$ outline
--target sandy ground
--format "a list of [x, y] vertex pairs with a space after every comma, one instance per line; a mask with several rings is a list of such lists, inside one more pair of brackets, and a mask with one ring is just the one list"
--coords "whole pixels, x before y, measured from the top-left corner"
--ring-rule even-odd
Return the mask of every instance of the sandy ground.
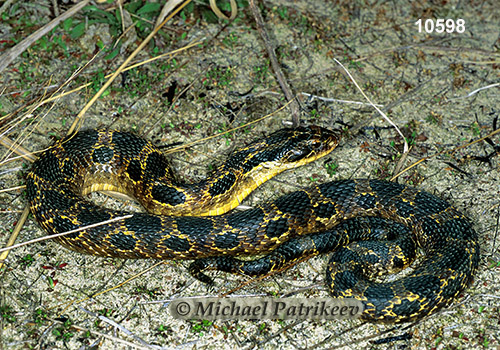
[[[483, 139], [498, 127], [500, 44], [499, 36], [500, 10], [495, 1], [422, 1], [417, 3], [368, 1], [264, 1], [261, 11], [287, 80], [300, 101], [302, 123], [345, 129], [344, 141], [334, 153], [307, 166], [284, 173], [258, 189], [243, 203], [248, 206], [314, 183], [347, 178], [390, 178], [401, 156], [402, 142], [396, 131], [369, 106], [345, 101], [367, 102], [333, 59], [343, 63], [373, 102], [380, 105], [410, 141], [411, 149], [403, 167], [412, 166], [397, 181], [417, 186], [452, 202], [475, 222], [481, 245], [481, 264], [473, 284], [451, 306], [416, 323], [391, 326], [368, 324], [357, 321], [184, 321], [171, 318], [167, 306], [174, 297], [217, 296], [236, 289], [231, 295], [328, 296], [322, 283], [327, 256], [314, 258], [281, 274], [257, 281], [220, 273], [214, 274], [216, 285], [211, 289], [192, 278], [187, 271], [188, 262], [135, 261], [87, 256], [66, 250], [52, 241], [45, 241], [12, 250], [0, 275], [0, 349], [86, 349], [185, 348], [208, 349], [282, 349], [375, 348], [379, 349], [428, 348], [433, 349], [500, 348], [499, 267], [498, 234], [500, 178], [498, 168], [499, 135]], [[174, 18], [156, 39], [135, 60], [139, 62], [199, 40], [201, 44], [178, 54], [174, 60], [164, 58], [141, 66], [120, 77], [86, 114], [83, 128], [109, 127], [124, 130], [133, 130], [161, 146], [199, 141], [171, 155], [175, 172], [186, 182], [202, 179], [214, 164], [221, 163], [231, 150], [290, 123], [292, 114], [288, 108], [227, 135], [201, 140], [235, 127], [243, 126], [277, 110], [285, 101], [271, 68], [248, 6], [243, 5], [235, 22], [207, 22], [205, 5], [197, 3], [194, 9]], [[112, 45], [115, 38], [113, 23], [88, 22], [83, 36], [73, 39], [68, 33], [86, 18], [79, 13], [67, 27], [58, 27], [0, 73], [1, 134], [17, 141], [30, 151], [38, 151], [51, 144], [51, 138], [64, 136], [76, 115], [100, 86], [104, 74], [112, 73], [142, 39], [139, 30], [128, 31], [118, 56], [104, 57], [113, 49], [101, 54], [72, 82], [62, 84], [103, 45]], [[17, 1], [7, 8], [0, 23], [0, 49], [6, 49], [53, 18], [51, 3]], [[0, 246], [4, 245], [27, 203], [22, 189], [0, 192]], [[6, 190], [23, 184], [29, 162], [13, 158], [4, 147], [0, 172], [1, 187]], [[425, 33], [414, 24], [419, 19], [464, 19], [464, 32]], [[16, 241], [22, 242], [45, 235], [30, 216]], [[68, 91], [88, 83], [94, 84], [33, 109], [36, 104], [57, 90]], [[103, 195], [93, 195], [95, 200], [133, 210], [141, 210], [135, 202], [116, 203]]]

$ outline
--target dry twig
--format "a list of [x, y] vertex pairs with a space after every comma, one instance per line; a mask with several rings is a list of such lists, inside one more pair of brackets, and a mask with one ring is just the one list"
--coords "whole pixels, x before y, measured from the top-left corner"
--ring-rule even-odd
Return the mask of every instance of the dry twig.
[[254, 0], [250, 0], [249, 3], [255, 18], [256, 22], [257, 28], [262, 38], [272, 66], [275, 73], [277, 79], [286, 98], [288, 102], [291, 102], [292, 116], [292, 121], [294, 126], [298, 126], [300, 122], [299, 107], [297, 102], [288, 84], [280, 67], [280, 65], [277, 59], [274, 48], [265, 29], [263, 19], [258, 8], [257, 7]]
[[49, 32], [59, 24], [60, 22], [65, 20], [73, 15], [89, 3], [90, 0], [84, 0], [73, 7], [44, 26], [23, 40], [15, 46], [10, 49], [0, 57], [0, 72], [2, 72], [10, 63], [30, 46]]

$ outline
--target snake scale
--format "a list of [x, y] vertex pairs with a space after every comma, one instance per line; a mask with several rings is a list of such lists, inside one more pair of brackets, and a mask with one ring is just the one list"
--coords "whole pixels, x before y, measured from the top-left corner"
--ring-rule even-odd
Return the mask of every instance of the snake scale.
[[[168, 160], [161, 151], [150, 142], [128, 132], [101, 130], [80, 131], [58, 142], [40, 155], [27, 175], [26, 188], [31, 210], [37, 222], [50, 234], [70, 232], [55, 239], [63, 245], [76, 251], [95, 255], [125, 258], [194, 259], [189, 271], [202, 281], [210, 281], [201, 271], [212, 269], [252, 275], [259, 275], [282, 269], [305, 257], [333, 251], [327, 267], [326, 284], [333, 297], [353, 297], [363, 302], [365, 309], [361, 317], [366, 321], [387, 323], [410, 321], [427, 315], [448, 304], [470, 284], [479, 262], [479, 248], [477, 235], [468, 219], [447, 202], [421, 190], [391, 182], [366, 179], [336, 181], [317, 185], [291, 193], [244, 211], [231, 211], [255, 188], [280, 172], [312, 161], [330, 152], [339, 143], [340, 133], [315, 126], [279, 130], [236, 151], [206, 179], [198, 183], [184, 184], [176, 181]], [[89, 201], [85, 194], [101, 190], [111, 190], [125, 193], [137, 199], [148, 211], [131, 213], [103, 208]], [[375, 280], [383, 273], [399, 271], [411, 264], [411, 272], [396, 280]], [[243, 256], [261, 256], [253, 260], [239, 260]], [[415, 261], [417, 251], [424, 254]]]

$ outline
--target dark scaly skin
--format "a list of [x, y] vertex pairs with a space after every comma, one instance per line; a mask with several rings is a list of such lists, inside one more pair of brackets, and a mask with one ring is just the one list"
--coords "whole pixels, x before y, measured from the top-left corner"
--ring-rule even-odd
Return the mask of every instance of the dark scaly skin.
[[[307, 255], [314, 255], [336, 249], [328, 265], [327, 284], [334, 297], [354, 297], [362, 301], [366, 309], [361, 317], [372, 322], [402, 322], [422, 317], [447, 304], [470, 284], [479, 261], [479, 248], [476, 234], [470, 221], [446, 202], [426, 192], [394, 183], [375, 180], [346, 180], [324, 184], [288, 194], [273, 201], [243, 212], [230, 212], [221, 216], [191, 217], [158, 216], [153, 214], [132, 213], [131, 217], [58, 237], [59, 243], [77, 251], [96, 255], [126, 258], [203, 259], [190, 270], [202, 277], [200, 269], [209, 266], [233, 272], [260, 274], [279, 269]], [[164, 186], [183, 192], [184, 188], [173, 182], [168, 164], [159, 151], [149, 143], [128, 133], [92, 131], [79, 134], [43, 153], [27, 177], [27, 192], [33, 214], [42, 227], [50, 233], [65, 232], [129, 214], [98, 207], [81, 197], [82, 192], [93, 190], [91, 183], [103, 183], [112, 189], [132, 194], [146, 206], [153, 199], [161, 203], [164, 191], [154, 191], [155, 186]], [[203, 182], [227, 188], [227, 184], [216, 183], [230, 177], [229, 172], [236, 168], [236, 178], [244, 177], [244, 171], [253, 172], [237, 164], [249, 164], [248, 159], [264, 159], [265, 149], [257, 150], [251, 145], [271, 143], [257, 141], [229, 158], [212, 179]], [[368, 277], [380, 273], [379, 265], [388, 261], [397, 270], [413, 261], [416, 244], [426, 255], [412, 273], [399, 280], [383, 284], [371, 282]], [[230, 257], [267, 254], [271, 255], [254, 262], [243, 263]], [[315, 128], [309, 130], [331, 141], [336, 134]], [[194, 187], [206, 194], [211, 186], [186, 185], [186, 189]], [[305, 152], [291, 152], [292, 158], [301, 158]], [[314, 142], [311, 150], [327, 152]], [[376, 265], [376, 269], [364, 267], [367, 262]], [[309, 141], [305, 136], [292, 132], [294, 136]], [[403, 224], [407, 229], [397, 229]]]
[[[213, 284], [213, 280], [201, 272], [205, 270], [215, 270], [251, 276], [256, 276], [268, 274], [274, 271], [280, 271], [305, 258], [340, 250], [344, 248], [359, 252], [359, 258], [366, 260], [363, 267], [369, 275], [379, 275], [390, 272], [394, 273], [409, 265], [415, 259], [416, 246], [410, 231], [405, 225], [383, 219], [379, 217], [361, 216], [341, 221], [338, 225], [327, 231], [295, 237], [282, 244], [266, 256], [258, 259], [250, 260], [239, 260], [235, 258], [225, 256], [195, 260], [189, 268], [192, 275], [206, 283]], [[355, 245], [350, 243], [363, 241]], [[383, 268], [383, 270], [374, 270], [377, 268]]]
[[[138, 199], [144, 207], [156, 214], [167, 213], [174, 215], [191, 214], [205, 215], [222, 207], [228, 210], [240, 204], [234, 197], [244, 198], [249, 193], [246, 188], [256, 188], [258, 174], [265, 173], [269, 178], [285, 170], [311, 161], [331, 151], [338, 143], [340, 137], [339, 133], [315, 126], [279, 130], [232, 153], [226, 162], [219, 167], [207, 179], [195, 184], [182, 184], [175, 181], [167, 159], [162, 152], [149, 142], [131, 133], [105, 130], [89, 130], [78, 133], [57, 143], [47, 151], [42, 153], [26, 177], [27, 194], [31, 209], [36, 219], [47, 232], [54, 234], [76, 229], [129, 214], [99, 207], [82, 197], [89, 192], [99, 190], [112, 190], [126, 193]], [[134, 213], [132, 217], [97, 227], [76, 232], [57, 239], [62, 244], [72, 249], [96, 255], [132, 258], [192, 259], [223, 254], [233, 255], [246, 250], [249, 243], [243, 243], [237, 247], [237, 232], [230, 235], [226, 231], [227, 222], [220, 218], [179, 217]], [[255, 248], [248, 247], [248, 256]], [[268, 178], [261, 178], [258, 182], [262, 183]], [[271, 248], [277, 242], [268, 242]]]

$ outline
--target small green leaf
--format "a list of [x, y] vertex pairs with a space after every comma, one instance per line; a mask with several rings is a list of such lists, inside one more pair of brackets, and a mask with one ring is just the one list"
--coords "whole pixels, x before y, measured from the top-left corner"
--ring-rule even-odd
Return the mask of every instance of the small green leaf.
[[53, 41], [55, 41], [66, 53], [68, 49], [66, 44], [62, 38], [61, 37], [57, 37], [53, 39], [55, 40]]
[[147, 13], [156, 12], [160, 10], [161, 4], [159, 3], [147, 3], [139, 9], [136, 14], [139, 15], [145, 14]]
[[98, 9], [96, 6], [92, 5], [87, 5], [89, 6], [86, 6], [82, 9], [85, 11], [94, 11]]
[[209, 23], [218, 23], [218, 17], [210, 10], [202, 10], [201, 13], [203, 18]]
[[140, 1], [136, 1], [128, 3], [124, 6], [127, 11], [131, 13], [136, 14], [136, 11], [139, 9], [142, 4], [142, 2]]
[[73, 39], [76, 39], [80, 37], [84, 34], [85, 30], [85, 23], [83, 22], [81, 23], [80, 23], [73, 28], [70, 33], [70, 37]]
[[40, 46], [43, 50], [47, 50], [47, 39], [44, 37], [42, 37], [38, 42]]
[[84, 9], [88, 15], [92, 17], [97, 20], [100, 20], [101, 23], [107, 23], [112, 24], [115, 20], [115, 19], [114, 15], [98, 8], [94, 6], [88, 6], [84, 8]]
[[69, 32], [72, 26], [73, 20], [72, 18], [70, 18], [66, 19], [63, 23], [63, 29], [67, 32]]
[[103, 59], [110, 60], [117, 56], [120, 51], [120, 47], [118, 45], [116, 48], [107, 55]]
[[119, 25], [121, 26], [122, 22], [122, 19], [121, 14], [118, 8], [115, 11], [115, 17], [118, 24]]

